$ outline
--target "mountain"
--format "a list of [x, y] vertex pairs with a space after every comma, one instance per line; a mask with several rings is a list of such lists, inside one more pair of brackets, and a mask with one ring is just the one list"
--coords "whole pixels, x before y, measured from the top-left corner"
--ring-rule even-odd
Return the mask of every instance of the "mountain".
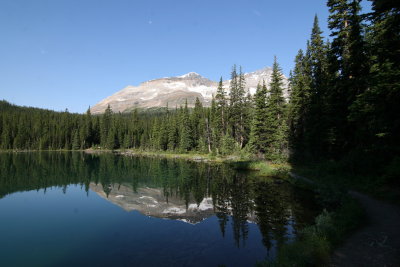
[[[142, 83], [138, 86], [128, 86], [112, 95], [104, 99], [91, 108], [92, 114], [99, 114], [104, 112], [109, 104], [114, 112], [129, 112], [136, 108], [166, 107], [167, 105], [171, 108], [178, 107], [184, 104], [187, 99], [188, 106], [193, 107], [197, 96], [204, 106], [210, 106], [212, 95], [216, 94], [218, 83], [202, 76], [194, 72], [191, 72], [184, 75], [175, 77], [168, 77], [147, 81]], [[245, 73], [246, 89], [252, 94], [254, 94], [258, 83], [265, 81], [268, 85], [270, 81], [273, 68], [268, 67], [251, 73]], [[230, 80], [223, 81], [225, 90], [229, 93], [229, 86]], [[287, 78], [283, 76], [284, 87], [287, 88], [288, 82]], [[287, 96], [287, 89], [285, 93]]]
[[[185, 200], [173, 195], [165, 197], [163, 188], [152, 188], [146, 187], [138, 188], [134, 191], [131, 185], [126, 185], [110, 186], [108, 189], [108, 194], [105, 193], [102, 185], [93, 183], [90, 183], [90, 189], [101, 197], [120, 207], [128, 212], [135, 210], [147, 216], [165, 219], [178, 220], [187, 223], [196, 224], [214, 215], [216, 211], [211, 197], [205, 197], [198, 205], [194, 200], [190, 200], [187, 204]], [[256, 221], [254, 212], [247, 215], [247, 220], [250, 224]]]

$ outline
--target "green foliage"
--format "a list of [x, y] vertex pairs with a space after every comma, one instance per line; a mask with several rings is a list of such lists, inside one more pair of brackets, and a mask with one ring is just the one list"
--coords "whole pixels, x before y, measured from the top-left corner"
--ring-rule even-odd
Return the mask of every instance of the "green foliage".
[[180, 129], [181, 127], [180, 136], [180, 148], [181, 152], [186, 152], [190, 150], [192, 146], [192, 131], [191, 126], [189, 123], [189, 113], [187, 104], [187, 100], [184, 109], [181, 108]]
[[254, 112], [252, 125], [251, 129], [250, 142], [252, 148], [255, 152], [264, 153], [267, 151], [268, 145], [268, 139], [269, 137], [268, 132], [268, 128], [266, 119], [268, 110], [267, 109], [267, 89], [264, 81], [262, 86], [258, 84], [256, 92], [254, 96]]
[[231, 76], [230, 86], [229, 107], [229, 128], [234, 139], [238, 143], [240, 148], [243, 148], [248, 141], [248, 138], [246, 132], [247, 124], [249, 123], [246, 119], [248, 110], [246, 110], [246, 101], [245, 82], [244, 75], [240, 66], [239, 74], [237, 72], [235, 64], [232, 69]]
[[231, 154], [237, 149], [237, 145], [234, 139], [228, 134], [227, 134], [222, 137], [221, 152], [222, 155], [227, 155]]
[[363, 213], [362, 209], [356, 201], [352, 199], [346, 199], [343, 203], [341, 207], [332, 212], [328, 212], [325, 210], [315, 218], [315, 224], [307, 227], [300, 231], [298, 239], [291, 243], [284, 244], [278, 252], [276, 259], [271, 262], [264, 262], [259, 264], [259, 266], [325, 266], [329, 265], [331, 252], [333, 248], [345, 239], [349, 232], [353, 230], [359, 226], [363, 217]]
[[388, 183], [393, 183], [395, 174], [388, 174], [396, 171], [392, 164], [400, 155], [400, 104], [400, 64], [400, 52], [398, 48], [400, 43], [400, 7], [393, 2], [384, 0], [372, 1], [373, 12], [369, 14], [361, 14], [360, 1], [329, 0], [327, 4], [329, 8], [329, 26], [332, 43], [324, 42], [316, 17], [305, 55], [300, 51], [296, 58], [295, 66], [290, 79], [291, 97], [289, 107], [289, 142], [291, 162], [305, 164], [312, 162], [323, 177], [328, 178], [334, 182], [366, 189], [371, 192]]
[[213, 120], [216, 133], [218, 135], [216, 138], [216, 144], [219, 149], [220, 142], [218, 141], [222, 138], [220, 137], [226, 134], [228, 118], [228, 108], [225, 89], [224, 90], [222, 78], [221, 76], [219, 83], [216, 94], [215, 99], [215, 101], [214, 120]]
[[282, 74], [279, 66], [275, 57], [273, 66], [273, 70], [271, 80], [270, 88], [268, 92], [269, 94], [267, 98], [267, 105], [265, 111], [265, 131], [267, 138], [265, 141], [266, 147], [265, 146], [267, 159], [275, 160], [281, 157], [286, 154], [287, 150], [287, 109], [285, 100], [283, 96], [282, 78]]

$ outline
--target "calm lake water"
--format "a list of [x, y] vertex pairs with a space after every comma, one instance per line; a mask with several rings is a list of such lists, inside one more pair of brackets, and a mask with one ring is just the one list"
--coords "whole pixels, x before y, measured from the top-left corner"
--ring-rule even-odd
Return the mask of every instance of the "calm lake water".
[[293, 239], [299, 229], [312, 222], [318, 212], [311, 194], [277, 180], [257, 177], [252, 173], [238, 172], [223, 164], [207, 164], [173, 160], [119, 156], [111, 154], [91, 155], [82, 153], [37, 152], [33, 153], [0, 153], [0, 266], [219, 266], [252, 266], [258, 261], [274, 257], [278, 246]]

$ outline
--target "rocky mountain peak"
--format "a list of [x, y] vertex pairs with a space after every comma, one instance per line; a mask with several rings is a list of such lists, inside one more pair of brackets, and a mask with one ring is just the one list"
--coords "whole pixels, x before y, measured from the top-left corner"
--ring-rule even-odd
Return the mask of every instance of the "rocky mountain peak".
[[[102, 100], [91, 108], [92, 114], [99, 114], [104, 112], [109, 104], [114, 112], [130, 112], [136, 108], [173, 107], [183, 105], [187, 101], [189, 107], [193, 107], [197, 98], [202, 102], [203, 106], [210, 106], [212, 98], [216, 93], [218, 83], [202, 76], [194, 71], [189, 73], [175, 77], [169, 77], [152, 80], [141, 83], [139, 86], [128, 86], [112, 95]], [[272, 71], [271, 67], [267, 67], [256, 71], [244, 74], [245, 80], [246, 88], [251, 94], [255, 93], [258, 83], [265, 81], [267, 85], [270, 83]], [[223, 82], [225, 90], [229, 93], [229, 80]], [[286, 77], [284, 77], [283, 84], [286, 89], [288, 83]]]
[[190, 72], [188, 73], [177, 77], [186, 79], [188, 78], [192, 79], [195, 78], [204, 78], [201, 75], [195, 72]]

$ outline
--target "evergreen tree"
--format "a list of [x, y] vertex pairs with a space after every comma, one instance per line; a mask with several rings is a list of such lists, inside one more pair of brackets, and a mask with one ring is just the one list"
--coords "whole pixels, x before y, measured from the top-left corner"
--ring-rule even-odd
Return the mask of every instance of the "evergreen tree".
[[115, 149], [116, 147], [116, 135], [115, 130], [116, 129], [112, 128], [108, 131], [108, 134], [105, 146], [108, 149]]
[[[173, 151], [177, 148], [178, 144], [178, 137], [179, 137], [177, 125], [177, 121], [176, 116], [174, 116], [169, 119], [168, 130], [168, 149], [172, 151]], [[175, 113], [176, 115], [176, 112]]]
[[281, 158], [287, 147], [286, 140], [287, 129], [286, 128], [286, 105], [285, 100], [283, 96], [282, 80], [282, 76], [280, 68], [275, 57], [274, 60], [273, 69], [270, 86], [269, 93], [267, 100], [266, 127], [266, 133], [268, 137], [267, 144], [267, 152], [266, 156], [271, 159]]
[[112, 123], [112, 110], [109, 104], [106, 109], [104, 114], [102, 116], [102, 122], [100, 126], [101, 133], [100, 134], [100, 141], [102, 146], [106, 146], [106, 145], [108, 142], [109, 137], [111, 129]]
[[338, 158], [350, 151], [357, 141], [354, 134], [354, 130], [355, 124], [349, 122], [350, 110], [359, 94], [363, 93], [366, 89], [367, 68], [368, 70], [362, 26], [362, 19], [360, 15], [360, 0], [354, 0], [350, 1], [342, 0], [330, 0], [328, 3], [330, 13], [329, 20], [329, 27], [332, 31], [331, 36], [334, 37], [331, 47], [332, 56], [330, 58], [331, 69], [337, 73], [337, 77], [331, 83], [328, 102], [329, 114], [331, 125], [331, 148], [330, 150], [333, 157]]
[[229, 118], [231, 133], [233, 137], [238, 144], [242, 148], [244, 144], [244, 115], [245, 87], [244, 75], [240, 69], [239, 75], [236, 69], [236, 65], [234, 65], [231, 73], [230, 92]]
[[180, 149], [182, 152], [186, 152], [190, 150], [192, 148], [191, 137], [191, 132], [189, 120], [189, 112], [187, 103], [186, 99], [184, 109], [181, 109], [180, 134]]
[[126, 149], [131, 148], [132, 146], [132, 137], [130, 132], [129, 132], [125, 133], [125, 134], [123, 138], [123, 143], [122, 147]]
[[135, 108], [132, 114], [130, 126], [130, 129], [132, 133], [132, 144], [133, 148], [137, 148], [139, 145], [140, 141], [139, 136], [140, 136], [139, 129], [139, 123], [138, 112], [136, 108]]
[[159, 149], [164, 150], [166, 150], [168, 147], [168, 127], [167, 122], [169, 122], [165, 119], [164, 119], [159, 122], [159, 128], [158, 145]]
[[328, 71], [328, 48], [324, 43], [317, 16], [315, 16], [310, 40], [307, 46], [307, 52], [305, 58], [309, 62], [305, 63], [308, 69], [304, 69], [306, 75], [310, 76], [309, 83], [309, 104], [308, 108], [307, 120], [305, 121], [307, 130], [304, 141], [305, 149], [313, 155], [320, 155], [328, 143], [328, 135], [329, 129], [327, 117], [327, 92], [329, 78]]
[[254, 115], [252, 123], [251, 134], [251, 145], [255, 152], [265, 153], [267, 149], [267, 144], [268, 138], [267, 127], [265, 118], [267, 117], [267, 89], [264, 81], [262, 86], [258, 84], [256, 92], [254, 96]]
[[220, 139], [221, 133], [224, 131], [220, 130], [219, 130], [218, 126], [221, 122], [221, 121], [218, 115], [216, 103], [214, 95], [212, 97], [210, 112], [210, 117], [209, 115], [210, 120], [209, 127], [208, 131], [209, 137], [211, 140], [212, 151], [219, 152], [220, 144]]
[[[302, 50], [300, 48], [295, 60], [295, 66], [290, 78], [290, 88], [291, 92], [289, 106], [288, 110], [289, 114], [289, 143], [293, 153], [300, 152], [303, 158], [306, 151], [306, 141], [305, 137], [307, 133], [307, 122], [310, 110], [310, 97], [311, 71], [309, 61], [304, 55]], [[293, 156], [296, 157], [295, 153]]]
[[355, 124], [358, 128], [356, 139], [358, 142], [357, 144], [361, 149], [370, 151], [372, 157], [380, 158], [384, 165], [391, 161], [391, 158], [400, 155], [400, 121], [399, 117], [400, 111], [400, 48], [400, 6], [397, 1], [381, 0], [373, 0], [372, 5], [373, 12], [370, 14], [369, 21], [370, 25], [368, 38], [369, 42], [370, 64], [370, 74], [367, 76], [369, 84], [368, 89], [359, 93], [356, 100], [350, 107], [350, 121]]
[[73, 150], [77, 150], [80, 149], [80, 142], [78, 130], [75, 130], [73, 135], [72, 144], [72, 148]]
[[221, 138], [225, 135], [227, 130], [228, 116], [228, 106], [226, 94], [223, 84], [222, 78], [221, 76], [218, 86], [215, 98], [215, 114], [214, 118], [215, 118], [214, 122], [215, 132], [214, 137], [215, 135], [215, 146], [217, 150], [217, 152], [220, 148], [221, 144]]
[[243, 142], [242, 147], [244, 147], [249, 143], [250, 139], [250, 134], [252, 126], [252, 122], [254, 109], [253, 105], [254, 105], [253, 101], [253, 97], [251, 95], [250, 90], [247, 90], [247, 93], [244, 101], [243, 118]]
[[92, 119], [90, 109], [90, 107], [89, 107], [84, 118], [83, 127], [80, 127], [81, 129], [80, 135], [83, 143], [82, 146], [82, 148], [87, 148], [92, 146], [93, 142], [93, 132]]
[[198, 148], [202, 145], [200, 141], [200, 138], [204, 138], [204, 134], [205, 126], [203, 116], [203, 108], [201, 103], [197, 96], [196, 98], [195, 103], [195, 105], [193, 111], [190, 117], [192, 133], [192, 140], [191, 142], [194, 148]]

